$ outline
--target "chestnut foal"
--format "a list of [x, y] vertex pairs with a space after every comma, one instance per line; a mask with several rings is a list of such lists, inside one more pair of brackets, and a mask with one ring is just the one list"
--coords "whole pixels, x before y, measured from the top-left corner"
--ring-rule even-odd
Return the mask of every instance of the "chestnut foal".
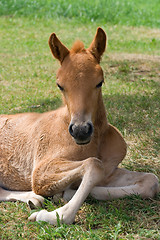
[[126, 154], [126, 144], [122, 136], [116, 128], [107, 122], [105, 108], [103, 103], [101, 87], [104, 81], [103, 72], [99, 64], [106, 45], [106, 33], [99, 27], [89, 48], [85, 50], [82, 42], [76, 42], [70, 51], [63, 45], [54, 33], [49, 37], [49, 46], [54, 57], [60, 61], [61, 66], [57, 75], [57, 85], [63, 94], [64, 106], [57, 110], [40, 114], [41, 113], [26, 113], [11, 115], [0, 115], [0, 201], [14, 201], [19, 200], [28, 203], [33, 206], [40, 206], [43, 202], [45, 196], [52, 196], [58, 193], [63, 193], [64, 198], [68, 200], [68, 203], [54, 211], [50, 212], [43, 210], [33, 213], [29, 219], [33, 221], [43, 220], [56, 225], [58, 213], [61, 222], [71, 224], [74, 220], [77, 212], [84, 201], [89, 194], [95, 198], [101, 200], [120, 198], [133, 194], [138, 194], [144, 198], [153, 197], [159, 190], [159, 186], [157, 177], [151, 173], [134, 172], [118, 168], [118, 164], [122, 161]]

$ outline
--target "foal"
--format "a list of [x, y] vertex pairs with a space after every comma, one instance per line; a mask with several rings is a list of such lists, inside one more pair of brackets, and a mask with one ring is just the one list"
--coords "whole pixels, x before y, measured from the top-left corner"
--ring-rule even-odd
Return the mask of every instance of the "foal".
[[59, 60], [61, 66], [57, 74], [57, 85], [62, 93], [64, 101], [64, 106], [57, 110], [40, 114], [41, 113], [25, 113], [13, 115], [0, 115], [0, 201], [13, 201], [18, 200], [29, 203], [31, 205], [40, 206], [45, 196], [52, 196], [58, 193], [63, 193], [64, 198], [69, 201], [67, 204], [51, 212], [44, 210], [32, 214], [29, 219], [33, 221], [43, 220], [56, 225], [58, 213], [61, 222], [71, 224], [74, 220], [77, 212], [88, 195], [91, 194], [95, 199], [104, 200], [123, 197], [133, 194], [138, 194], [144, 198], [153, 197], [159, 190], [158, 179], [153, 173], [132, 172], [125, 169], [118, 168], [119, 163], [122, 161], [126, 154], [126, 144], [122, 136], [117, 129], [107, 122], [105, 108], [103, 103], [101, 87], [104, 81], [103, 72], [99, 64], [106, 45], [106, 33], [99, 27], [89, 48], [84, 50], [84, 45], [80, 42], [76, 42], [70, 51], [63, 45], [54, 33], [49, 37], [49, 46], [54, 57]]

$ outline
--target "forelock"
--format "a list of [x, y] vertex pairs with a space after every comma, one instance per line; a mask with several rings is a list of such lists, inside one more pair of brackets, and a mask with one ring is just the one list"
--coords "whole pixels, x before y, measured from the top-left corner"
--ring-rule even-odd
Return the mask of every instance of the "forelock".
[[84, 47], [83, 41], [82, 43], [81, 41], [77, 40], [73, 45], [71, 49], [71, 53], [77, 53], [81, 52], [85, 50]]

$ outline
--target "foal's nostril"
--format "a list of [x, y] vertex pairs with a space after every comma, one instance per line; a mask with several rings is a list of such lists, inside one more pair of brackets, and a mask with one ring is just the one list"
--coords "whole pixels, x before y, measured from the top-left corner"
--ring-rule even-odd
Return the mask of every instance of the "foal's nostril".
[[69, 127], [69, 133], [70, 133], [73, 138], [74, 136], [73, 129], [73, 125], [75, 124], [70, 124]]
[[88, 133], [86, 133], [90, 136], [93, 132], [93, 125], [92, 124], [88, 122], [87, 124], [88, 126]]

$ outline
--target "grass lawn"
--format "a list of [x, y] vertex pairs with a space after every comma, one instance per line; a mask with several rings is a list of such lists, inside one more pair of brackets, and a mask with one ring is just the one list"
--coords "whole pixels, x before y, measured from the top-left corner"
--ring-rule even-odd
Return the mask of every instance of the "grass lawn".
[[[61, 105], [61, 95], [55, 84], [55, 78], [59, 63], [53, 59], [48, 46], [48, 39], [53, 30], [67, 47], [71, 47], [76, 38], [82, 40], [87, 48], [92, 40], [98, 26], [102, 27], [108, 34], [108, 48], [104, 55], [101, 63], [105, 76], [105, 83], [103, 87], [103, 95], [109, 122], [116, 126], [122, 133], [128, 145], [128, 153], [121, 166], [131, 170], [153, 172], [160, 178], [160, 89], [160, 31], [158, 27], [158, 1], [147, 0], [142, 6], [142, 1], [130, 1], [123, 7], [117, 5], [117, 11], [122, 8], [119, 19], [116, 11], [110, 11], [113, 15], [113, 21], [109, 21], [106, 16], [96, 16], [96, 12], [91, 13], [92, 6], [91, 1], [86, 1], [78, 6], [82, 10], [82, 22], [80, 15], [76, 16], [75, 6], [76, 2], [69, 1], [67, 6], [64, 1], [60, 1], [63, 7], [60, 14], [57, 9], [54, 15], [51, 9], [51, 1], [47, 1], [43, 8], [44, 1], [31, 1], [27, 0], [5, 1], [0, 0], [0, 100], [0, 114], [35, 111], [42, 112], [57, 108]], [[77, 214], [75, 224], [68, 226], [64, 224], [54, 227], [42, 222], [31, 223], [27, 219], [30, 214], [30, 210], [26, 204], [18, 202], [14, 203], [0, 203], [0, 239], [49, 239], [156, 239], [160, 239], [160, 193], [155, 199], [143, 200], [137, 196], [129, 197], [123, 199], [104, 202], [95, 200], [89, 197], [82, 206]], [[52, 210], [64, 204], [62, 200], [57, 203], [51, 201], [46, 201], [46, 209]], [[133, 7], [139, 10], [136, 24], [136, 17], [129, 9]], [[95, 1], [97, 9], [99, 9], [99, 1]], [[89, 13], [87, 20], [85, 8]], [[105, 1], [101, 1], [104, 8]], [[108, 1], [110, 5], [114, 1]], [[68, 10], [65, 15], [66, 6]], [[141, 15], [140, 9], [142, 13], [147, 12]], [[123, 0], [123, 4], [127, 2]]]

